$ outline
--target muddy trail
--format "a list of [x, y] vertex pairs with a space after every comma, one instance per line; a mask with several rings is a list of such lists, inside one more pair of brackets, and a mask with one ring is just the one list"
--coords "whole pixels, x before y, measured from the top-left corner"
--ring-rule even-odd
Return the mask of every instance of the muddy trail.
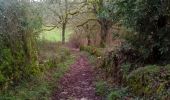
[[60, 79], [58, 89], [54, 92], [53, 96], [53, 100], [102, 100], [101, 97], [96, 96], [95, 93], [95, 88], [94, 84], [95, 76], [93, 68], [90, 64], [87, 57], [85, 55], [79, 54], [75, 62], [71, 67], [70, 65], [70, 70]]

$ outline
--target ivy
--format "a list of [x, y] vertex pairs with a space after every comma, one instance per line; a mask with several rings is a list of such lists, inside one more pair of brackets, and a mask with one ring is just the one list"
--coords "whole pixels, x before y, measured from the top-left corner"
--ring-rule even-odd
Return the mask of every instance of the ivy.
[[137, 49], [141, 51], [147, 60], [150, 59], [154, 58], [155, 61], [163, 59], [167, 59], [167, 55], [170, 49], [170, 37], [169, 32], [170, 28], [168, 25], [170, 17], [170, 2], [167, 0], [162, 0], [164, 1], [158, 0], [114, 0], [111, 5], [114, 7], [112, 9], [116, 15], [111, 18], [115, 19], [115, 16], [119, 16], [120, 18], [118, 19], [122, 24], [123, 25], [129, 29], [133, 30], [132, 31], [137, 33], [132, 36], [128, 37], [127, 35], [127, 40]]

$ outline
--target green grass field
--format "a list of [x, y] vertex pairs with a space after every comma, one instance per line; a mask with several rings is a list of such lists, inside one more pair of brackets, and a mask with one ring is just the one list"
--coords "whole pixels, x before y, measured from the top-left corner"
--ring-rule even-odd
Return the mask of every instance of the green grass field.
[[[40, 34], [40, 40], [46, 40], [52, 42], [58, 42], [62, 40], [62, 36], [61, 31], [62, 33], [61, 29], [56, 28], [50, 31], [44, 31], [41, 33]], [[72, 32], [70, 29], [67, 29], [65, 35], [66, 41], [67, 41], [69, 37]], [[51, 29], [49, 28], [44, 28], [47, 29]]]

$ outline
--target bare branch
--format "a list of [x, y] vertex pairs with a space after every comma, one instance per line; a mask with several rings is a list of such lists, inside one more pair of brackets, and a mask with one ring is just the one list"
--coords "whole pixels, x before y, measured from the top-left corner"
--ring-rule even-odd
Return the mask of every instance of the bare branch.
[[38, 31], [34, 32], [34, 34], [39, 33], [45, 31], [50, 31], [56, 28], [58, 28], [57, 24], [56, 26], [46, 26], [49, 27], [53, 27], [49, 29], [42, 29]]
[[60, 14], [56, 12], [57, 11], [49, 7], [47, 8], [50, 9], [57, 17], [58, 15], [58, 17], [61, 21], [62, 18]]
[[[56, 28], [58, 28], [57, 24], [56, 26], [50, 26], [53, 28], [49, 29], [42, 29], [42, 31], [50, 31]], [[50, 27], [49, 25], [48, 27]]]
[[99, 22], [98, 19], [89, 19], [83, 23], [79, 25], [76, 26], [78, 27], [82, 26], [86, 24], [90, 21], [95, 21]]

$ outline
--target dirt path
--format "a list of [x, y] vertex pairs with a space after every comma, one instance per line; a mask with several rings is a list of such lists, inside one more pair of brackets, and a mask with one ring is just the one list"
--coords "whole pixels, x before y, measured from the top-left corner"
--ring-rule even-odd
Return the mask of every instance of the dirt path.
[[80, 55], [77, 59], [76, 61], [71, 67], [69, 72], [65, 74], [65, 76], [61, 79], [59, 83], [60, 85], [58, 90], [54, 92], [53, 100], [101, 100], [101, 98], [95, 95], [95, 90], [93, 82], [94, 82], [94, 76], [93, 71], [94, 71], [92, 67], [89, 63], [87, 57], [84, 55]]

